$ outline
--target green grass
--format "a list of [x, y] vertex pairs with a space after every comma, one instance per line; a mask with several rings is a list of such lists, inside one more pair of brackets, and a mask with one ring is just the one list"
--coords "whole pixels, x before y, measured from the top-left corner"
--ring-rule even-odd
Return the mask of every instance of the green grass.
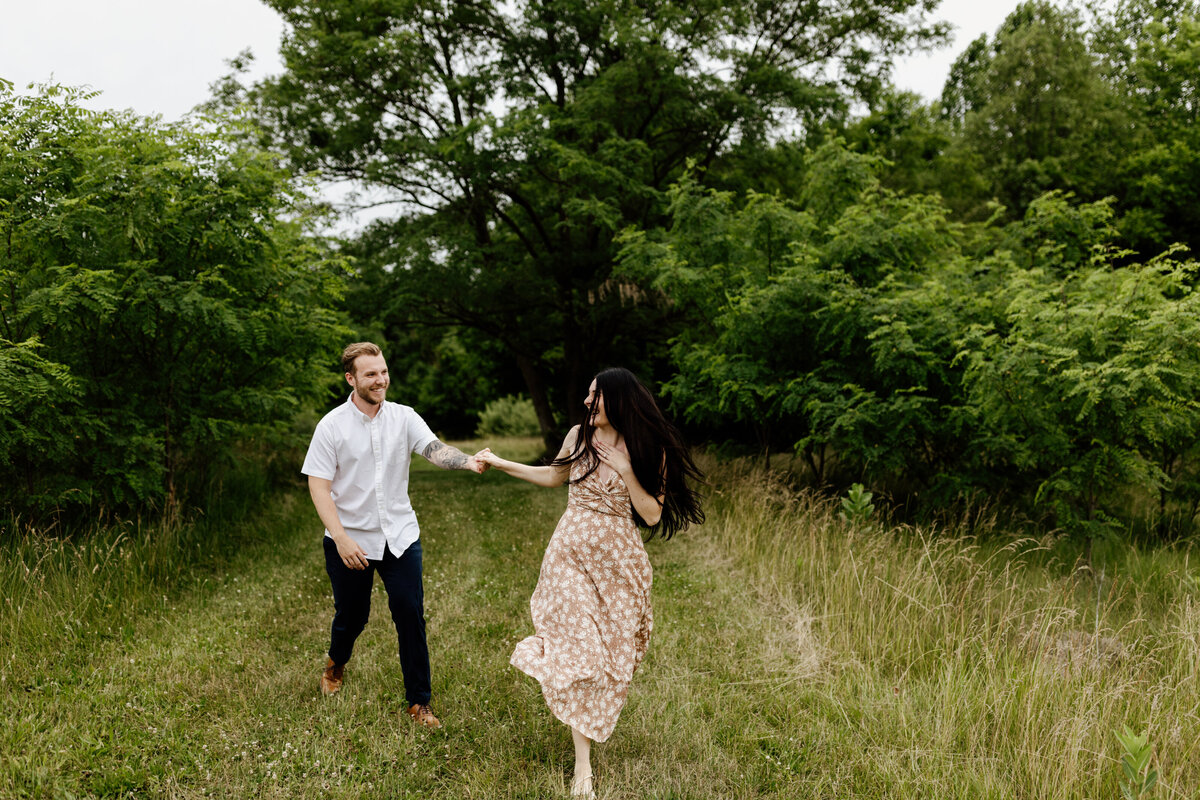
[[[615, 735], [593, 752], [600, 798], [671, 798], [1118, 797], [1120, 751], [1111, 729], [1148, 727], [1162, 781], [1154, 797], [1194, 797], [1200, 787], [1197, 673], [1200, 662], [1200, 604], [1189, 550], [1125, 551], [1107, 569], [1105, 581], [1064, 557], [1063, 543], [1007, 539], [996, 533], [983, 542], [930, 531], [846, 527], [833, 504], [790, 496], [754, 472], [716, 467], [709, 523], [670, 542], [653, 541], [655, 633]], [[192, 568], [197, 555], [184, 547], [171, 562], [170, 535], [191, 543], [196, 534], [129, 530], [111, 553], [111, 538], [80, 548], [34, 537], [6, 552], [0, 585], [21, 598], [0, 608], [0, 797], [280, 797], [545, 798], [565, 795], [572, 755], [569, 734], [547, 711], [534, 682], [507, 664], [513, 643], [531, 632], [528, 604], [545, 544], [565, 503], [565, 490], [540, 490], [498, 474], [446, 473], [418, 463], [410, 487], [422, 527], [435, 709], [447, 726], [440, 732], [419, 731], [403, 716], [403, 687], [385, 597], [377, 585], [373, 619], [360, 639], [341, 695], [322, 699], [316, 689], [332, 609], [315, 515], [303, 491], [282, 496], [234, 527], [208, 533], [236, 545]], [[537, 443], [489, 442], [502, 455], [530, 456]], [[140, 558], [157, 558], [154, 571], [128, 563]]]

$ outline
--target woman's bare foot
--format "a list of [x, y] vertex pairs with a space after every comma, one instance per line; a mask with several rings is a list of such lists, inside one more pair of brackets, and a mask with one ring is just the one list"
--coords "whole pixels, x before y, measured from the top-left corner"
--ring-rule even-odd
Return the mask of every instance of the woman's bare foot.
[[595, 799], [595, 793], [593, 789], [593, 776], [590, 770], [584, 774], [577, 773], [572, 782], [570, 793], [570, 797], [574, 799], [591, 800]]
[[574, 775], [571, 786], [570, 793], [571, 798], [582, 800], [591, 800], [595, 797], [593, 777], [590, 760], [591, 740], [579, 730], [571, 727], [575, 752]]

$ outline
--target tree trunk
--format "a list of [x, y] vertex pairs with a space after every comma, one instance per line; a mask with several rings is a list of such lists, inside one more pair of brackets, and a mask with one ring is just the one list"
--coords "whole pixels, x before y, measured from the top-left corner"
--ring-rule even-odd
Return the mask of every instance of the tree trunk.
[[175, 489], [173, 453], [170, 425], [169, 412], [165, 413], [164, 454], [164, 488], [166, 499], [166, 509], [169, 516], [175, 504]]
[[172, 438], [171, 420], [173, 405], [173, 381], [168, 383], [166, 403], [164, 410], [164, 487], [166, 496], [164, 514], [165, 518], [173, 521], [177, 508], [176, 481], [175, 482], [176, 456]]
[[569, 426], [581, 423], [586, 412], [585, 403], [588, 382], [591, 378], [584, 371], [585, 366], [578, 348], [574, 348], [575, 352], [568, 354], [564, 393], [566, 405], [566, 414]]
[[770, 472], [770, 427], [765, 424], [757, 424], [754, 426], [757, 435], [764, 460], [764, 470]]
[[[1165, 535], [1167, 531], [1166, 512], [1168, 496], [1168, 489], [1165, 483], [1159, 487], [1159, 523], [1158, 527], [1160, 534]], [[1174, 456], [1164, 447], [1162, 452], [1161, 465], [1161, 471], [1170, 481], [1172, 469], [1175, 461]]]
[[822, 444], [818, 456], [816, 451], [811, 446], [804, 448], [803, 455], [813, 475], [814, 481], [817, 486], [823, 485], [824, 481], [824, 474], [825, 453], [826, 445]]
[[515, 360], [524, 379], [537, 416], [548, 458], [552, 458], [557, 452], [560, 442], [556, 421], [548, 400], [545, 381], [531, 358], [523, 355], [517, 355]]
[[563, 349], [565, 369], [563, 390], [567, 423], [572, 426], [582, 422], [585, 411], [583, 404], [586, 397], [586, 382], [591, 378], [584, 373], [586, 368], [584, 346], [585, 338], [577, 321], [575, 296], [568, 290], [561, 293], [560, 300], [563, 306]]

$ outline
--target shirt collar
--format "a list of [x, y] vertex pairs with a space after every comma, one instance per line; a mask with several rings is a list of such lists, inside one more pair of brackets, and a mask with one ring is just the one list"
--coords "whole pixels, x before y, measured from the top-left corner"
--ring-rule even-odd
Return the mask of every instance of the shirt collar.
[[[353, 414], [364, 423], [369, 424], [374, 421], [371, 417], [366, 414], [353, 403], [354, 392], [352, 390], [347, 399], [347, 403], [350, 407]], [[376, 419], [386, 411], [387, 401], [385, 400], [381, 405], [380, 409], [375, 418]]]

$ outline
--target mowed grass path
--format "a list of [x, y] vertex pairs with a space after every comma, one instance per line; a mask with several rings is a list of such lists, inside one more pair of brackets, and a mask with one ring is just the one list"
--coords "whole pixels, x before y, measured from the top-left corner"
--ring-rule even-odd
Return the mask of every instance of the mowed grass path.
[[[64, 636], [59, 657], [34, 669], [7, 658], [0, 687], [0, 797], [283, 797], [542, 798], [565, 795], [572, 753], [569, 734], [549, 713], [534, 682], [507, 664], [513, 643], [532, 632], [527, 606], [546, 542], [566, 502], [566, 490], [541, 490], [499, 474], [443, 473], [422, 463], [413, 470], [412, 495], [422, 524], [427, 614], [436, 710], [446, 725], [442, 732], [419, 731], [407, 719], [393, 630], [378, 580], [371, 622], [357, 645], [341, 695], [325, 699], [316, 692], [332, 607], [321, 555], [319, 524], [305, 494], [296, 493], [268, 511], [277, 538], [253, 545], [197, 587], [162, 599], [157, 609], [106, 636]], [[833, 796], [821, 763], [836, 756], [804, 736], [806, 711], [796, 683], [809, 666], [809, 655], [788, 638], [786, 618], [721, 559], [702, 530], [667, 542], [653, 542], [655, 634], [615, 735], [593, 753], [602, 798], [716, 798]]]

